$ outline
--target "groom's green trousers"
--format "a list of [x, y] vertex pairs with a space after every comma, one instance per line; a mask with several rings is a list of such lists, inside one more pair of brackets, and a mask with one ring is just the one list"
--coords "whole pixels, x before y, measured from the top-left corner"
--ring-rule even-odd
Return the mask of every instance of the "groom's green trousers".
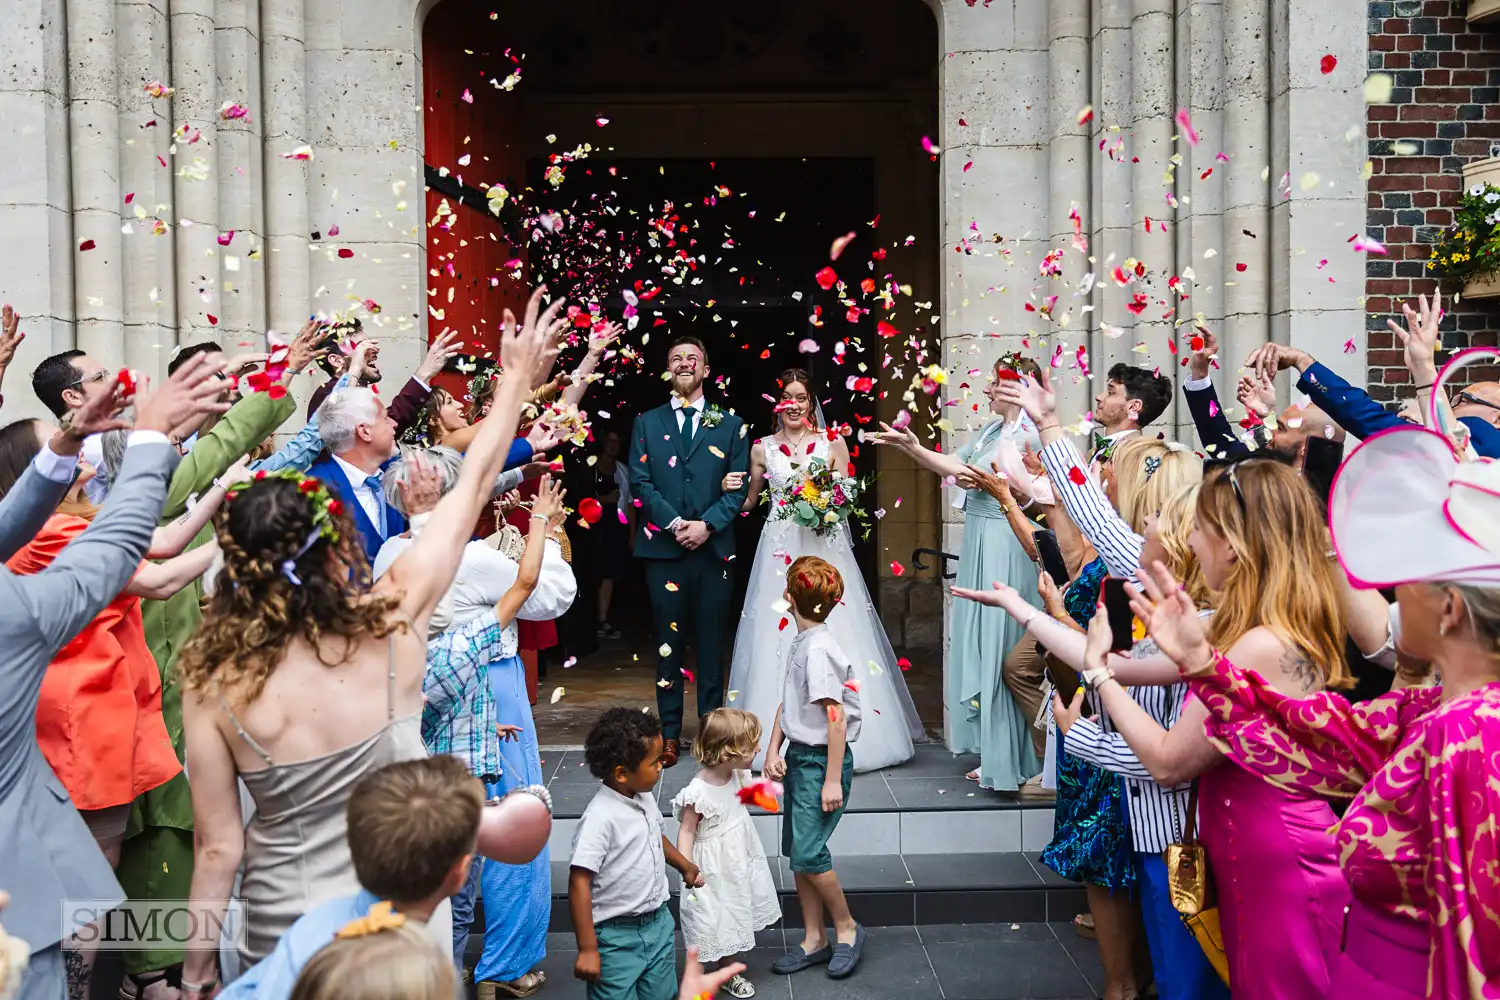
[[716, 555], [710, 546], [705, 546], [673, 559], [644, 559], [658, 649], [657, 702], [664, 738], [679, 739], [682, 727], [684, 694], [687, 684], [685, 653], [690, 645], [696, 652], [695, 675], [699, 718], [724, 705], [724, 651], [731, 632], [730, 613], [733, 594], [732, 563]]

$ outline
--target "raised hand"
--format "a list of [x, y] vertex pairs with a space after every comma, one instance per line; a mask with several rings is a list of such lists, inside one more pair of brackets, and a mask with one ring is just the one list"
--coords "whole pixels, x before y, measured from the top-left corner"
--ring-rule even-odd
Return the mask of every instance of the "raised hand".
[[1274, 383], [1262, 377], [1257, 372], [1253, 374], [1248, 373], [1240, 377], [1236, 390], [1236, 397], [1245, 410], [1263, 419], [1270, 413], [1275, 401]]
[[433, 340], [415, 374], [415, 378], [425, 383], [430, 383], [445, 367], [449, 359], [458, 354], [464, 345], [458, 339], [459, 333], [455, 330], [446, 330]]
[[1255, 371], [1262, 380], [1273, 381], [1276, 373], [1290, 367], [1295, 367], [1301, 372], [1314, 363], [1314, 358], [1306, 352], [1283, 344], [1268, 343], [1254, 350], [1245, 360], [1243, 367]]
[[228, 488], [240, 483], [248, 482], [254, 477], [250, 469], [251, 460], [248, 455], [242, 457], [233, 464], [218, 478], [217, 482]]
[[1130, 603], [1135, 616], [1140, 619], [1159, 649], [1176, 663], [1184, 675], [1199, 671], [1206, 665], [1212, 651], [1196, 608], [1184, 589], [1162, 562], [1156, 560], [1148, 572], [1146, 567], [1138, 567], [1136, 575], [1140, 585], [1127, 588], [1131, 593]]
[[231, 357], [225, 365], [225, 372], [231, 376], [238, 377], [245, 374], [258, 365], [267, 363], [270, 358], [270, 354], [266, 352], [246, 352]]
[[310, 319], [302, 327], [289, 343], [283, 380], [287, 382], [313, 362], [319, 352], [327, 330], [327, 324], [317, 319]]
[[1102, 599], [1098, 604], [1086, 630], [1086, 637], [1083, 664], [1085, 670], [1092, 669], [1105, 666], [1108, 655], [1111, 649], [1113, 634]]
[[955, 587], [949, 588], [954, 597], [968, 600], [1002, 609], [1019, 623], [1029, 622], [1030, 616], [1041, 612], [1024, 599], [1017, 590], [1003, 583], [995, 582], [990, 590], [983, 590]]
[[1436, 380], [1436, 366], [1435, 355], [1438, 345], [1439, 325], [1443, 315], [1440, 292], [1435, 290], [1431, 301], [1424, 295], [1418, 295], [1418, 310], [1414, 311], [1408, 303], [1402, 303], [1402, 310], [1406, 323], [1405, 330], [1393, 320], [1387, 320], [1388, 326], [1404, 346], [1406, 365], [1415, 383], [1419, 385], [1430, 384]]
[[7, 304], [0, 307], [0, 373], [9, 366], [19, 345], [24, 340], [25, 334], [18, 331], [18, 317], [11, 305]]
[[526, 439], [531, 446], [534, 454], [542, 454], [557, 447], [562, 440], [560, 432], [557, 428], [546, 425], [539, 421], [532, 425], [527, 435]]
[[420, 453], [410, 452], [405, 459], [407, 474], [405, 482], [398, 481], [397, 489], [408, 518], [433, 511], [441, 497], [441, 477], [434, 463], [427, 462]]
[[347, 371], [350, 386], [361, 385], [361, 380], [378, 348], [375, 342], [367, 339], [357, 344], [349, 357]]
[[132, 427], [130, 421], [118, 417], [129, 401], [116, 376], [110, 376], [105, 391], [86, 401], [80, 408], [71, 411], [63, 417], [60, 429], [51, 440], [50, 446], [55, 453], [61, 455], [78, 454], [83, 439], [93, 434]]
[[995, 472], [987, 472], [973, 465], [966, 466], [964, 472], [960, 472], [956, 477], [956, 484], [966, 489], [981, 489], [1003, 506], [1009, 506], [1015, 502], [1009, 481], [1004, 477], [997, 474], [998, 468], [992, 463]]
[[1061, 591], [1051, 576], [1046, 570], [1042, 570], [1038, 577], [1038, 587], [1039, 595], [1049, 615], [1066, 614], [1066, 608], [1063, 602]]
[[554, 480], [549, 474], [540, 480], [537, 493], [531, 504], [532, 513], [537, 516], [546, 518], [549, 528], [565, 516], [564, 500], [566, 495], [560, 481]]
[[1058, 692], [1054, 690], [1052, 696], [1052, 707], [1054, 720], [1058, 733], [1065, 736], [1082, 715], [1082, 708], [1084, 696], [1084, 688], [1080, 686], [1075, 692], [1070, 702], [1065, 704]]
[[601, 356], [624, 332], [622, 327], [612, 321], [608, 321], [590, 331], [588, 352]]
[[1206, 327], [1200, 326], [1196, 328], [1201, 335], [1203, 344], [1201, 348], [1190, 353], [1189, 360], [1190, 377], [1194, 380], [1201, 380], [1209, 377], [1212, 357], [1218, 352], [1218, 345], [1215, 335]]
[[231, 402], [218, 400], [224, 383], [217, 377], [223, 366], [222, 361], [214, 361], [215, 354], [197, 354], [184, 363], [166, 381], [160, 390], [150, 393], [138, 393], [136, 399], [137, 418], [135, 424], [136, 429], [157, 431], [166, 435], [185, 421], [207, 414], [223, 413], [229, 409]]
[[544, 374], [549, 370], [558, 350], [557, 337], [560, 327], [555, 319], [564, 302], [560, 298], [542, 310], [541, 301], [546, 292], [546, 286], [539, 286], [529, 299], [522, 324], [518, 325], [514, 314], [507, 309], [503, 314], [500, 354], [504, 378], [524, 379], [528, 389], [535, 385], [538, 368]]
[[1052, 387], [1049, 370], [1044, 367], [1040, 370], [1039, 378], [1024, 377], [1017, 381], [1002, 381], [997, 387], [999, 398], [1004, 402], [1020, 405], [1036, 424], [1055, 422], [1056, 406], [1056, 394]]
[[882, 431], [867, 433], [864, 438], [873, 444], [890, 446], [902, 451], [913, 452], [920, 449], [920, 443], [915, 434], [907, 427], [896, 429], [883, 421], [880, 425]]

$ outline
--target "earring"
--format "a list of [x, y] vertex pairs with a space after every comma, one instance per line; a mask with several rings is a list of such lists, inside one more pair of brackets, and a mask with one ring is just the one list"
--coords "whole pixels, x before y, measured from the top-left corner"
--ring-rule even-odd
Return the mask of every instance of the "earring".
[[1446, 636], [1448, 630], [1448, 626], [1446, 622], [1439, 623], [1439, 632], [1440, 636]]

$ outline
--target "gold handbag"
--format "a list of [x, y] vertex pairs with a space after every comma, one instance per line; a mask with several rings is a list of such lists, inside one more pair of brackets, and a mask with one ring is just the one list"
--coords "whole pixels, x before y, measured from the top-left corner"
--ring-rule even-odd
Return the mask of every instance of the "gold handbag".
[[[1229, 985], [1229, 973], [1213, 886], [1210, 878], [1205, 850], [1196, 838], [1198, 785], [1195, 780], [1190, 793], [1187, 822], [1183, 827], [1183, 841], [1167, 847], [1163, 854], [1166, 868], [1170, 901], [1222, 980]], [[1173, 796], [1174, 814], [1176, 814], [1176, 800]]]

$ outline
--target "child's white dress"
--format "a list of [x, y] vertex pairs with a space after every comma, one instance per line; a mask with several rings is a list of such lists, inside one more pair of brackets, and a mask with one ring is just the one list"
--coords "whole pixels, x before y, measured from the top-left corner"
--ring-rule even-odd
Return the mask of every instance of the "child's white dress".
[[775, 883], [761, 842], [745, 805], [738, 798], [739, 789], [749, 781], [749, 771], [736, 771], [732, 781], [717, 787], [695, 777], [672, 801], [673, 816], [680, 821], [686, 807], [691, 806], [701, 816], [693, 846], [693, 860], [706, 882], [701, 888], [683, 886], [680, 904], [681, 928], [685, 944], [698, 946], [701, 961], [710, 962], [753, 950], [755, 933], [780, 921], [781, 911]]

